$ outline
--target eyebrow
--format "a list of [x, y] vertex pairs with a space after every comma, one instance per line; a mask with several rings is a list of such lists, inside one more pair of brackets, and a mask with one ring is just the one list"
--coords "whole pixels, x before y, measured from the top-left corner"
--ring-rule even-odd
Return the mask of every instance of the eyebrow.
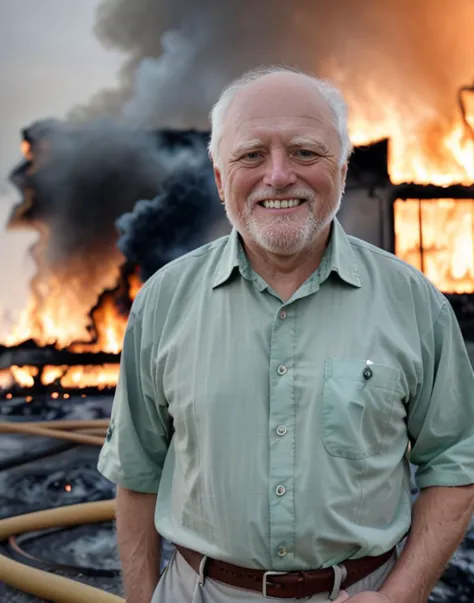
[[232, 156], [235, 157], [239, 156], [248, 152], [250, 152], [262, 147], [264, 143], [258, 139], [254, 139], [243, 143], [240, 145], [233, 151]]
[[317, 149], [322, 152], [328, 152], [328, 147], [322, 142], [318, 140], [312, 138], [300, 137], [296, 137], [290, 140], [289, 146], [306, 147], [312, 147]]

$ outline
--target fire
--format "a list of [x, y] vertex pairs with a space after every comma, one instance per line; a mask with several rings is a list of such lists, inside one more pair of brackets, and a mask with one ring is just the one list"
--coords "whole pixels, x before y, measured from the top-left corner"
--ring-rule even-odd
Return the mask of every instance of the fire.
[[406, 201], [397, 200], [395, 204], [395, 220], [396, 254], [425, 273], [430, 280], [443, 291], [453, 293], [473, 292], [474, 276], [474, 200], [432, 199], [422, 201], [410, 199]]
[[[462, 88], [458, 96], [458, 111], [449, 119], [434, 113], [429, 107], [421, 105], [406, 111], [379, 97], [378, 102], [383, 113], [374, 128], [371, 122], [370, 109], [349, 103], [353, 112], [350, 122], [351, 139], [355, 145], [368, 144], [376, 139], [389, 138], [388, 170], [392, 184], [411, 183], [445, 186], [456, 184], [474, 185], [474, 86]], [[474, 201], [458, 199], [436, 199], [419, 201], [415, 199], [405, 201], [398, 200], [394, 206], [396, 254], [425, 273], [428, 278], [444, 293], [474, 293]]]
[[130, 276], [128, 281], [129, 283], [129, 296], [132, 301], [135, 300], [136, 297], [139, 291], [142, 286], [142, 282], [139, 277], [138, 274], [135, 273]]
[[[25, 309], [21, 312], [18, 322], [2, 343], [8, 346], [12, 346], [32, 338], [39, 345], [47, 345], [54, 344], [58, 349], [67, 347], [76, 352], [94, 352], [119, 353], [127, 322], [127, 316], [119, 311], [112, 294], [105, 296], [103, 302], [94, 312], [92, 321], [88, 313], [95, 300], [93, 291], [86, 292], [80, 287], [74, 287], [74, 280], [65, 280], [70, 286], [64, 286], [56, 275], [49, 275], [49, 279], [43, 278], [37, 287], [39, 294], [32, 296]], [[134, 273], [130, 278], [130, 296], [133, 300], [142, 284]], [[116, 280], [118, 270], [112, 270]], [[91, 330], [95, 332], [95, 337], [91, 336]], [[90, 300], [86, 305], [83, 300]]]
[[389, 172], [391, 182], [395, 184], [406, 182], [444, 186], [452, 184], [462, 184], [469, 185], [474, 182], [474, 95], [474, 88], [471, 95], [465, 94], [462, 98], [461, 110], [448, 119], [432, 112], [427, 106], [414, 107], [412, 112], [403, 111], [383, 98], [375, 96], [374, 102], [383, 106], [383, 113], [375, 124], [369, 110], [355, 102], [351, 106], [349, 125], [351, 139], [354, 145], [365, 145], [384, 138], [389, 138]]
[[[99, 366], [94, 365], [76, 366], [45, 366], [41, 376], [41, 382], [45, 385], [55, 385], [59, 388], [67, 389], [93, 387], [99, 389], [114, 387], [117, 383], [119, 368], [119, 364], [106, 364]], [[32, 366], [13, 366], [7, 371], [0, 372], [0, 388], [5, 389], [11, 387], [14, 382], [24, 388], [32, 388], [39, 373], [38, 367]], [[59, 398], [58, 392], [53, 392], [51, 396], [54, 398]]]
[[33, 156], [32, 154], [31, 145], [28, 141], [24, 140], [21, 144], [21, 151], [26, 160], [32, 160]]

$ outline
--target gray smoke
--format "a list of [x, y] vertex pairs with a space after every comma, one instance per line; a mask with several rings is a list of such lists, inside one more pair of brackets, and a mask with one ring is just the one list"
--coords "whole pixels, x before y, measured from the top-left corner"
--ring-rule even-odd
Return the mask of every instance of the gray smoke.
[[[366, 109], [370, 120], [375, 121], [387, 111], [386, 103], [389, 98], [395, 107], [425, 108], [428, 118], [436, 112], [451, 113], [456, 109], [456, 89], [473, 78], [474, 45], [473, 41], [474, 13], [472, 0], [363, 0], [341, 0], [332, 3], [321, 0], [103, 0], [97, 15], [96, 34], [105, 45], [127, 53], [129, 58], [121, 71], [122, 88], [101, 93], [86, 107], [74, 109], [72, 115], [78, 119], [93, 115], [112, 114], [138, 125], [182, 128], [207, 126], [207, 114], [222, 87], [243, 71], [260, 64], [276, 63], [293, 65], [333, 79], [346, 91], [352, 104]], [[375, 95], [382, 95], [381, 107], [374, 106]]]
[[154, 199], [168, 177], [185, 166], [187, 170], [199, 170], [207, 158], [206, 146], [207, 136], [192, 132], [175, 132], [142, 130], [121, 126], [107, 120], [95, 120], [82, 125], [47, 120], [35, 124], [24, 131], [27, 140], [31, 141], [34, 160], [32, 164], [21, 164], [12, 174], [12, 180], [24, 194], [24, 198], [14, 209], [8, 224], [9, 228], [31, 228], [40, 232], [39, 242], [30, 250], [38, 269], [32, 284], [37, 303], [43, 303], [53, 294], [52, 287], [61, 288], [59, 296], [74, 298], [75, 305], [84, 308], [84, 317], [95, 303], [98, 295], [103, 289], [115, 286], [119, 267], [126, 260], [116, 245], [118, 236], [115, 220], [133, 209], [138, 199]]

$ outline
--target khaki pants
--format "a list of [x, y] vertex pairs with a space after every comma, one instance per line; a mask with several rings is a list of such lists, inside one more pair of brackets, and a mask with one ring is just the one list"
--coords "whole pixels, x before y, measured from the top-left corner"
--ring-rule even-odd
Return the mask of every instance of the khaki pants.
[[[155, 591], [151, 603], [256, 603], [275, 602], [288, 603], [289, 599], [264, 598], [262, 594], [230, 587], [219, 582], [206, 578], [203, 585], [199, 585], [199, 576], [187, 563], [181, 555], [176, 552], [165, 570]], [[364, 579], [356, 583], [347, 589], [348, 594], [352, 595], [365, 590], [377, 590], [384, 582], [395, 563], [395, 556]], [[330, 593], [320, 593], [306, 600], [312, 603], [331, 603], [328, 598]]]

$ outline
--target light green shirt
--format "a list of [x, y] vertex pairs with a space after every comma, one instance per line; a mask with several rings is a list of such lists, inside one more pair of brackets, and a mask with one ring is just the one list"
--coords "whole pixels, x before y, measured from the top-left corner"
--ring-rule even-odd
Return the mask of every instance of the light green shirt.
[[279, 570], [303, 570], [329, 566], [350, 558], [381, 554], [400, 541], [409, 529], [411, 504], [409, 460], [417, 466], [417, 486], [453, 486], [474, 483], [474, 377], [459, 328], [449, 304], [420, 272], [388, 253], [345, 234], [337, 220], [320, 267], [285, 304], [251, 268], [235, 231], [166, 265], [143, 286], [133, 306], [123, 348], [120, 377], [113, 406], [109, 436], [101, 452], [98, 469], [111, 481], [133, 490], [158, 494], [155, 519], [158, 532], [170, 541], [241, 566]]

